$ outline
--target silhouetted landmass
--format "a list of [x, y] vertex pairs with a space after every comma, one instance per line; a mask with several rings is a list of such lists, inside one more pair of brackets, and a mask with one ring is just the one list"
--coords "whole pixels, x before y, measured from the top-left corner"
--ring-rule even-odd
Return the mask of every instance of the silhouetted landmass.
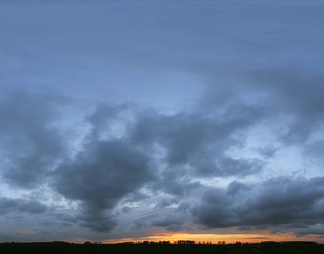
[[126, 243], [122, 244], [93, 244], [89, 242], [85, 244], [73, 244], [62, 242], [52, 242], [48, 243], [0, 243], [0, 253], [11, 254], [16, 254], [20, 253], [29, 254], [43, 254], [52, 253], [67, 254], [76, 253], [80, 254], [87, 253], [99, 254], [103, 253], [120, 254], [127, 254], [136, 253], [147, 254], [151, 253], [158, 254], [198, 254], [265, 254], [307, 254], [311, 253], [318, 254], [324, 254], [324, 245], [310, 242], [287, 242], [283, 243], [271, 242], [267, 242], [256, 244], [230, 244], [226, 245], [220, 244], [179, 244], [175, 245], [171, 244], [163, 244], [155, 243], [149, 244], [145, 243], [139, 244]]

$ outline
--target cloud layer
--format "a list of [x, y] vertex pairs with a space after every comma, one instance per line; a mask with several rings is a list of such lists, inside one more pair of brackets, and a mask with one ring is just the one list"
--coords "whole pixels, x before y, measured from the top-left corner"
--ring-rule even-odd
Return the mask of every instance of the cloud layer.
[[[305, 232], [322, 223], [322, 215], [324, 211], [323, 180], [319, 170], [317, 178], [285, 171], [278, 175], [267, 176], [268, 166], [275, 155], [291, 146], [299, 145], [302, 139], [301, 156], [309, 154], [312, 149], [321, 149], [316, 130], [321, 127], [319, 118], [310, 116], [320, 114], [320, 105], [309, 108], [307, 119], [299, 108], [299, 103], [310, 104], [308, 96], [298, 96], [303, 100], [296, 104], [293, 98], [281, 99], [281, 112], [269, 114], [269, 107], [276, 107], [269, 98], [251, 106], [238, 95], [232, 98], [233, 102], [218, 109], [212, 105], [203, 111], [198, 107], [179, 111], [174, 114], [164, 114], [154, 109], [146, 109], [133, 104], [118, 105], [102, 104], [84, 114], [79, 125], [83, 126], [78, 143], [67, 140], [75, 125], [64, 128], [59, 124], [65, 113], [54, 106], [62, 102], [61, 98], [43, 94], [18, 93], [2, 99], [2, 117], [5, 121], [0, 133], [3, 137], [2, 154], [5, 164], [1, 169], [3, 182], [8, 186], [31, 191], [46, 185], [57, 196], [54, 200], [44, 197], [46, 204], [26, 199], [1, 197], [1, 213], [5, 215], [14, 211], [18, 213], [46, 213], [49, 208], [53, 209], [50, 216], [63, 220], [62, 215], [72, 208], [75, 212], [70, 221], [93, 232], [113, 232], [119, 227], [121, 210], [129, 216], [129, 228], [156, 226], [175, 232], [186, 228], [191, 230], [200, 225], [208, 229], [235, 227], [246, 230], [268, 229], [274, 232], [282, 231]], [[267, 145], [248, 141], [251, 133], [263, 130], [262, 135], [270, 134], [275, 138]], [[270, 122], [277, 117], [275, 133], [264, 124]], [[149, 215], [132, 219], [132, 213], [136, 214], [149, 210]], [[307, 86], [299, 88], [302, 95], [309, 93]], [[58, 196], [66, 202], [63, 211]], [[276, 150], [270, 154], [264, 153], [265, 149]], [[268, 97], [277, 91], [266, 91]], [[291, 117], [282, 120], [281, 114]], [[312, 152], [313, 158], [317, 158], [317, 152]], [[287, 137], [298, 137], [298, 141]], [[279, 93], [284, 97], [284, 90]], [[278, 86], [277, 90], [286, 88]]]
[[22, 3], [4, 4], [0, 14], [4, 21], [0, 26], [5, 35], [0, 38], [0, 55], [4, 60], [0, 67], [0, 159], [0, 223], [4, 229], [0, 235], [0, 240], [48, 240], [84, 238], [102, 240], [112, 237], [147, 236], [156, 232], [255, 232], [290, 233], [296, 236], [323, 235], [324, 194], [323, 183], [324, 120], [323, 50], [323, 5], [315, 1], [306, 1], [261, 3], [251, 0], [241, 4], [225, 1], [197, 3], [193, 1], [169, 5], [158, 1], [150, 4], [140, 2], [106, 3], [34, 3], [29, 6]]

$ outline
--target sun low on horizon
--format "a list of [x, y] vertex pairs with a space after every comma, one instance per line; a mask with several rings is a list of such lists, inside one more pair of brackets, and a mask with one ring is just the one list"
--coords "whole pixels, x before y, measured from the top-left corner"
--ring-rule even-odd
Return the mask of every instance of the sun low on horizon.
[[13, 0], [0, 2], [0, 156], [0, 242], [42, 242], [53, 241], [114, 243], [118, 242], [169, 241], [187, 241], [221, 243], [276, 241], [312, 241], [324, 243], [324, 87], [323, 54], [324, 1], [258, 1], [254, 0], [238, 1], [159, 1], [101, 1], [65, 0], [29, 1]]

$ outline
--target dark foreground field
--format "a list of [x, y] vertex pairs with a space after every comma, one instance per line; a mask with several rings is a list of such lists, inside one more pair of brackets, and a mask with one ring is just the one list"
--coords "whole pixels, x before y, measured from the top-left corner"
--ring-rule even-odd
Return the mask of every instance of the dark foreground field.
[[9, 254], [42, 254], [53, 253], [62, 254], [66, 253], [68, 254], [75, 253], [80, 254], [84, 253], [99, 254], [103, 253], [112, 254], [130, 254], [134, 253], [147, 254], [324, 254], [324, 245], [292, 245], [288, 246], [284, 245], [261, 245], [257, 244], [237, 245], [171, 245], [153, 244], [155, 245], [133, 244], [99, 245], [93, 244], [77, 244], [55, 243], [2, 243], [0, 246], [0, 253]]

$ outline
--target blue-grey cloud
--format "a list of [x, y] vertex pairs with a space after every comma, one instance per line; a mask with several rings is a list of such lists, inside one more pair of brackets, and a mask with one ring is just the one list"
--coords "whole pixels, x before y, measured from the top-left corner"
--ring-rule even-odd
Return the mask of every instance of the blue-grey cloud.
[[31, 200], [17, 199], [1, 197], [0, 200], [0, 214], [3, 216], [10, 215], [27, 213], [32, 214], [42, 214], [46, 212], [47, 208], [45, 205], [40, 203], [36, 201]]
[[242, 104], [236, 104], [225, 107], [224, 112], [201, 112], [197, 111], [191, 112], [181, 112], [171, 116], [158, 114], [154, 112], [145, 113], [141, 115], [135, 125], [131, 138], [134, 143], [152, 151], [153, 147], [158, 145], [162, 151], [160, 156], [174, 174], [207, 176], [217, 176], [246, 175], [256, 173], [262, 169], [263, 163], [261, 160], [253, 159], [249, 160], [243, 159], [240, 160], [234, 159], [226, 155], [226, 151], [233, 147], [239, 146], [241, 142], [244, 142], [244, 138], [239, 135], [257, 122], [262, 117], [261, 113], [258, 109]]
[[8, 94], [0, 99], [0, 109], [1, 127], [0, 131], [1, 143], [0, 143], [4, 164], [1, 168], [2, 176], [11, 184], [19, 187], [28, 188], [34, 188], [36, 184], [41, 184], [43, 179], [56, 161], [62, 157], [64, 148], [62, 136], [54, 125], [59, 116], [55, 106], [65, 103], [65, 99], [47, 94], [32, 94], [21, 92]]
[[285, 69], [273, 70], [262, 70], [256, 71], [250, 74], [250, 79], [254, 89], [258, 90], [262, 94], [266, 95], [265, 99], [263, 103], [267, 110], [268, 117], [279, 122], [284, 120], [284, 124], [277, 131], [278, 138], [289, 144], [296, 143], [305, 143], [315, 131], [322, 127], [323, 121], [324, 104], [322, 98], [324, 91], [323, 87], [324, 77], [318, 74], [305, 72], [301, 73], [297, 70]]
[[54, 188], [68, 199], [79, 201], [81, 202], [83, 215], [81, 216], [82, 224], [92, 229], [100, 231], [108, 231], [113, 227], [112, 218], [113, 216], [110, 210], [126, 195], [135, 191], [149, 181], [153, 179], [154, 175], [150, 166], [148, 157], [130, 145], [122, 141], [93, 141], [93, 143], [88, 145], [73, 161], [64, 163], [56, 170], [54, 178]]
[[229, 185], [227, 189], [208, 188], [202, 196], [199, 204], [195, 205], [192, 209], [192, 214], [197, 222], [209, 228], [217, 228], [237, 226], [244, 228], [249, 227], [252, 229], [269, 229], [273, 228], [278, 231], [277, 226], [283, 231], [288, 231], [297, 228], [301, 229], [323, 223], [322, 215], [324, 210], [323, 190], [323, 177], [318, 177], [310, 179], [285, 177], [277, 177], [254, 185], [246, 185], [238, 182], [234, 182]]

